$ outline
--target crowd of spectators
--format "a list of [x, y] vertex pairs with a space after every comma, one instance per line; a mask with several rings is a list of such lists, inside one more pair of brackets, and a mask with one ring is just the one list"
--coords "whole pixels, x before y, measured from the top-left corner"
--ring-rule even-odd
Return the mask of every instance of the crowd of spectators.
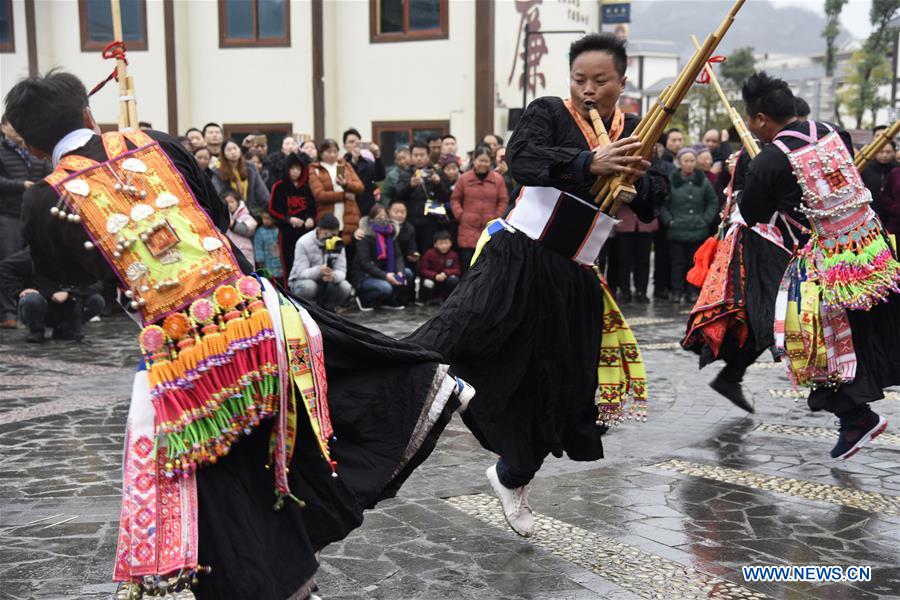
[[429, 137], [395, 149], [387, 166], [376, 143], [364, 140], [358, 129], [348, 128], [339, 139], [314, 140], [285, 135], [279, 149], [270, 153], [268, 136], [254, 133], [239, 140], [226, 139], [221, 126], [211, 122], [200, 129], [190, 128], [180, 140], [210, 177], [232, 217], [227, 234], [239, 251], [295, 294], [333, 311], [355, 304], [362, 312], [378, 308], [398, 310], [410, 305], [441, 301], [449, 295], [470, 263], [481, 231], [490, 220], [504, 216], [516, 185], [506, 164], [502, 137], [486, 134], [474, 150], [461, 157], [455, 136]]
[[[333, 311], [355, 305], [362, 311], [399, 308], [446, 299], [468, 268], [486, 223], [507, 213], [517, 185], [507, 167], [502, 136], [486, 134], [471, 152], [460, 154], [455, 136], [430, 137], [397, 147], [385, 162], [376, 143], [364, 140], [358, 129], [348, 128], [339, 140], [286, 136], [271, 152], [269, 136], [259, 133], [229, 140], [220, 124], [210, 122], [201, 129], [189, 128], [179, 140], [209, 177], [231, 217], [227, 235], [249, 261], [297, 295]], [[670, 128], [659, 141], [650, 167], [669, 184], [653, 223], [640, 222], [627, 205], [621, 208], [612, 238], [599, 259], [604, 275], [620, 302], [648, 303], [651, 268], [655, 301], [694, 302], [698, 291], [684, 281], [695, 250], [717, 228], [731, 176], [726, 166], [733, 150], [726, 131], [709, 130], [692, 146], [682, 131]], [[34, 273], [20, 234], [22, 193], [51, 171], [49, 163], [29, 154], [11, 126], [3, 121], [0, 146], [0, 327], [14, 328], [19, 320], [29, 328], [28, 341], [43, 341], [46, 327], [54, 327], [54, 338], [80, 338], [82, 323], [98, 314], [108, 303], [98, 289], [62, 289], [50, 285]], [[875, 208], [892, 234], [900, 228], [900, 170], [894, 142], [889, 143], [862, 174]]]

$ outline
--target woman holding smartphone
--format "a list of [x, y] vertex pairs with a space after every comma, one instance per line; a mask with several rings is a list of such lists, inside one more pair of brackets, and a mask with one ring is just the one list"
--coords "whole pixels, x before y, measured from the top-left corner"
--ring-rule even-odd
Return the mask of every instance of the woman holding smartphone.
[[319, 147], [320, 160], [310, 166], [310, 188], [315, 199], [317, 210], [317, 222], [325, 212], [334, 214], [342, 224], [342, 236], [347, 247], [351, 247], [352, 237], [359, 224], [360, 214], [355, 195], [363, 192], [364, 186], [350, 164], [339, 157], [339, 145], [334, 139], [326, 139]]

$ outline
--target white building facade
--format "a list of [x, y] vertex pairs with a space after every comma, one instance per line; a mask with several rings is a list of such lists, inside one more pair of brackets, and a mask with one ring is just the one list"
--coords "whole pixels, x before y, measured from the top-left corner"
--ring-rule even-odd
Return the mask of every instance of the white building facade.
[[[487, 132], [507, 133], [511, 110], [523, 107], [525, 26], [529, 26], [527, 100], [544, 95], [568, 95], [567, 47], [582, 34], [600, 29], [599, 0], [121, 0], [130, 74], [135, 78], [139, 118], [173, 134], [214, 121], [222, 124], [231, 137], [255, 131], [268, 132], [273, 144], [289, 133], [338, 138], [351, 125], [389, 150], [394, 145], [439, 132], [457, 136], [460, 150], [470, 149]], [[78, 75], [89, 88], [107, 76], [115, 61], [102, 59], [101, 51], [112, 35], [108, 0], [0, 0], [0, 86], [4, 95], [19, 78], [58, 67]], [[677, 72], [677, 58], [651, 56], [630, 62], [633, 87], [642, 78], [644, 85]], [[117, 121], [118, 105], [114, 82], [91, 98], [92, 111], [99, 122], [110, 127]]]

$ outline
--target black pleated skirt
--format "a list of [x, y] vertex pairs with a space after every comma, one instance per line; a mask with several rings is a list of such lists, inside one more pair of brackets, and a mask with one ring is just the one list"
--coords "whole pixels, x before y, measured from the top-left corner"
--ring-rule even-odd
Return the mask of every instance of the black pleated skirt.
[[396, 341], [312, 306], [307, 307], [322, 331], [328, 380], [328, 398], [336, 439], [331, 446], [332, 458], [337, 461], [339, 477], [334, 479], [318, 448], [303, 408], [298, 416], [297, 446], [290, 467], [289, 479], [292, 492], [307, 505], [303, 508], [288, 500], [279, 512], [273, 509], [276, 500], [273, 473], [266, 468], [272, 421], [267, 421], [235, 445], [227, 457], [197, 472], [199, 503], [199, 564], [212, 566], [212, 573], [201, 577], [195, 592], [199, 599], [226, 598], [264, 600], [307, 596], [318, 566], [314, 553], [330, 543], [341, 539], [362, 523], [364, 510], [384, 498], [393, 496], [413, 469], [429, 455], [458, 402], [452, 399], [440, 410], [429, 414], [446, 372], [439, 355], [408, 342]]
[[462, 418], [482, 445], [518, 469], [536, 471], [549, 453], [584, 461], [603, 458], [601, 436], [606, 429], [595, 424], [598, 411], [595, 401], [603, 319], [603, 294], [596, 274], [524, 235], [503, 230], [492, 237], [473, 266], [435, 316], [406, 339], [439, 352], [459, 376], [473, 384], [477, 392]]

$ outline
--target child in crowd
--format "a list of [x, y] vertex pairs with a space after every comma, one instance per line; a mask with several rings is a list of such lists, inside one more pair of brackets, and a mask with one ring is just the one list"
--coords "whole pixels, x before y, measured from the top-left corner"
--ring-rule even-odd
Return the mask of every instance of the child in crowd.
[[257, 223], [239, 194], [234, 189], [226, 189], [221, 196], [228, 208], [230, 216], [229, 226], [226, 234], [252, 265], [254, 261], [254, 253], [253, 238], [257, 227]]
[[265, 269], [271, 277], [280, 279], [284, 275], [279, 238], [279, 232], [276, 221], [268, 211], [262, 211], [261, 216], [261, 226], [255, 231], [253, 241], [256, 270]]
[[420, 272], [421, 279], [420, 300], [426, 302], [437, 296], [442, 302], [452, 293], [459, 281], [462, 274], [459, 256], [452, 248], [451, 234], [444, 229], [434, 234], [433, 241], [433, 247], [427, 250], [423, 257]]

